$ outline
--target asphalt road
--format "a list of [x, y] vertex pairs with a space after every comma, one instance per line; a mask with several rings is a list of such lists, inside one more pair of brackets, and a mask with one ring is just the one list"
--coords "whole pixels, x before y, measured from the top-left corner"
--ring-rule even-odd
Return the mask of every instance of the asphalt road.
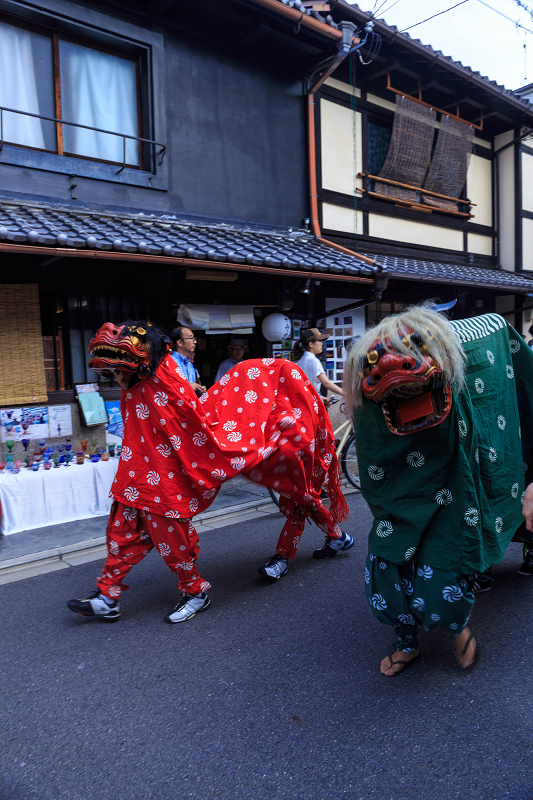
[[211, 609], [185, 624], [169, 626], [162, 619], [176, 601], [175, 580], [155, 552], [131, 572], [121, 620], [113, 624], [74, 616], [64, 602], [93, 588], [99, 564], [95, 562], [0, 587], [3, 627], [0, 648], [3, 668], [0, 716], [0, 799], [7, 800], [337, 800], [345, 797], [351, 800], [531, 800], [533, 796], [532, 580], [515, 574], [521, 560], [518, 545], [510, 546], [493, 590], [479, 597], [471, 624], [481, 644], [480, 664], [470, 673], [462, 673], [455, 662], [450, 639], [441, 630], [424, 634], [422, 657], [399, 677], [388, 679], [379, 674], [378, 661], [390, 651], [394, 633], [371, 617], [364, 597], [363, 574], [369, 513], [359, 494], [349, 498], [353, 516], [345, 527], [356, 536], [356, 547], [326, 562], [315, 561], [310, 553], [323, 539], [318, 529], [308, 526], [291, 572], [277, 583], [267, 583], [255, 570], [273, 550], [282, 519], [278, 515], [203, 534], [200, 570], [213, 584]]

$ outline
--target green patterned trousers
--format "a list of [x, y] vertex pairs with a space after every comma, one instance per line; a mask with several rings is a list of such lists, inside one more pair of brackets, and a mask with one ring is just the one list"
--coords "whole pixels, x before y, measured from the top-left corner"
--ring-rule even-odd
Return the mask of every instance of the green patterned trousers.
[[428, 630], [434, 627], [440, 627], [452, 632], [453, 639], [466, 627], [473, 609], [475, 600], [473, 590], [475, 575], [465, 575], [435, 568], [413, 561], [400, 565], [369, 553], [367, 559], [365, 573], [366, 597], [372, 613], [383, 623], [394, 626], [398, 638], [394, 649], [408, 653], [418, 650], [417, 629], [419, 625]]

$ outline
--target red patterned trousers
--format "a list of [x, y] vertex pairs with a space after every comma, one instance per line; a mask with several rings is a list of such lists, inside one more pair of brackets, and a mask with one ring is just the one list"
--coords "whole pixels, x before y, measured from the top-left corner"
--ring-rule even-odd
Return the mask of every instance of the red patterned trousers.
[[322, 503], [314, 509], [310, 511], [288, 499], [280, 497], [280, 510], [286, 514], [286, 521], [280, 535], [275, 551], [279, 555], [286, 559], [294, 560], [300, 539], [303, 533], [306, 521], [308, 518], [314, 521], [321, 530], [332, 539], [338, 539], [341, 535], [341, 530], [338, 525], [334, 524], [329, 512]]
[[196, 561], [199, 550], [199, 542], [197, 533], [191, 519], [172, 519], [127, 506], [114, 500], [111, 510], [107, 530], [107, 542], [108, 556], [96, 585], [103, 595], [116, 599], [128, 586], [122, 582], [133, 566], [141, 561], [155, 546], [169, 567], [177, 576], [179, 590], [191, 594], [198, 594], [210, 588], [210, 584], [201, 578], [196, 569]]

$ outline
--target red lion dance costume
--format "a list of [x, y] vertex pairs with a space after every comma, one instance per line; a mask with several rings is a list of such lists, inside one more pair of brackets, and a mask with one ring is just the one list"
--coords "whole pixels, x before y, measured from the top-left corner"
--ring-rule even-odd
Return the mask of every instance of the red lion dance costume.
[[[130, 376], [129, 388], [122, 391], [124, 434], [119, 467], [111, 489], [113, 502], [107, 530], [108, 554], [94, 594], [85, 599], [69, 601], [68, 607], [77, 613], [111, 620], [120, 617], [118, 599], [126, 586], [123, 581], [132, 566], [142, 560], [154, 546], [177, 577], [182, 600], [165, 619], [170, 622], [182, 622], [210, 606], [206, 591], [211, 586], [195, 569], [200, 544], [191, 518], [210, 506], [224, 481], [241, 474], [280, 493], [280, 508], [287, 517], [276, 548], [277, 557], [293, 559], [308, 516], [326, 533], [326, 543], [316, 557], [328, 556], [351, 545], [352, 541], [337, 525], [349, 515], [340, 487], [340, 477], [331, 423], [322, 402], [302, 371], [288, 361], [264, 358], [240, 363], [199, 399], [172, 359], [168, 339], [158, 327], [139, 322], [117, 326], [107, 322], [89, 343], [91, 369], [102, 372], [111, 370]], [[328, 512], [319, 498], [326, 477], [331, 506]]]

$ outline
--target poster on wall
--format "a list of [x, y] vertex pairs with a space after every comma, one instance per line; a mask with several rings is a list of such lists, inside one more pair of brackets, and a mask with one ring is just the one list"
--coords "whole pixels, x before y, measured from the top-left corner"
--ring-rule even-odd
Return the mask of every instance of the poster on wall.
[[20, 441], [25, 436], [21, 427], [22, 417], [22, 411], [21, 407], [16, 409], [4, 409], [0, 411], [0, 439], [3, 443], [8, 439], [16, 440]]
[[51, 437], [72, 436], [72, 422], [71, 405], [58, 405], [48, 407], [48, 427], [49, 431], [48, 435]]
[[106, 426], [106, 444], [121, 444], [123, 436], [123, 421], [120, 408], [120, 401], [107, 401], [105, 405], [109, 420]]
[[[362, 335], [365, 329], [365, 309], [352, 309], [344, 313], [338, 312], [333, 315], [328, 315], [324, 321], [324, 331], [329, 337], [325, 344], [326, 366], [326, 376], [333, 381], [342, 383], [344, 376], [344, 366], [347, 354], [346, 343], [354, 337]], [[326, 298], [326, 311], [349, 305], [349, 300], [345, 298]]]
[[25, 438], [40, 440], [48, 438], [49, 434], [48, 421], [48, 407], [33, 407], [22, 409], [22, 420], [21, 425], [23, 429], [26, 428], [26, 433]]

